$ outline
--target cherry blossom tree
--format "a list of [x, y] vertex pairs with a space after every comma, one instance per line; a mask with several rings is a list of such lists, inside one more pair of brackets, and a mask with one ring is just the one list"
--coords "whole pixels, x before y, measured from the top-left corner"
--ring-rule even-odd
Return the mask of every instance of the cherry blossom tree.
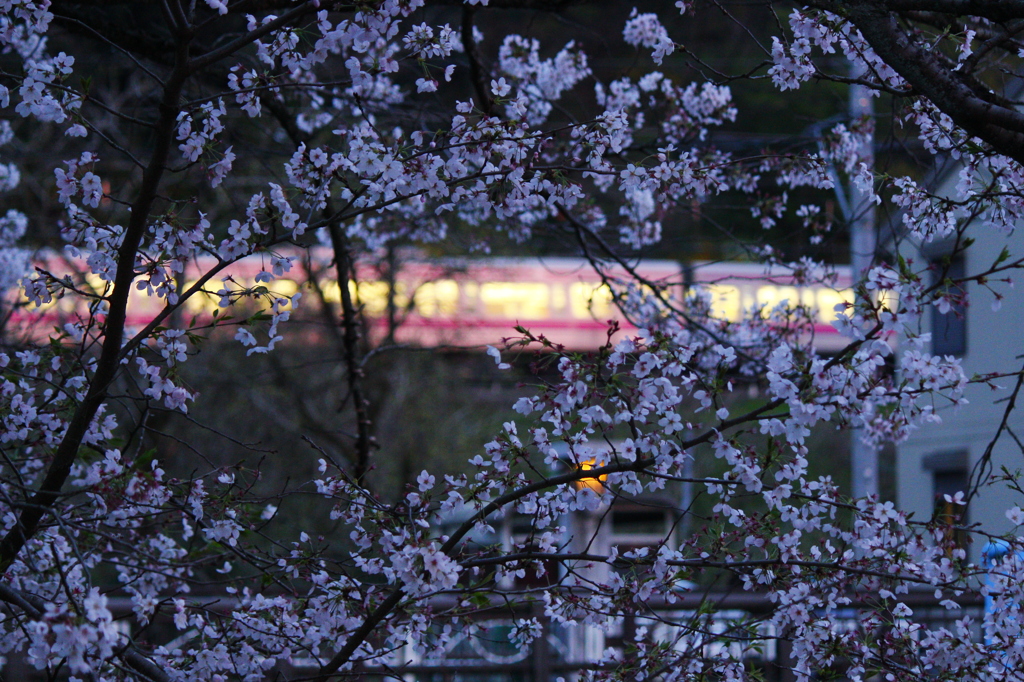
[[[393, 662], [403, 646], [440, 650], [482, 610], [500, 604], [538, 604], [546, 621], [599, 629], [677, 602], [707, 575], [725, 575], [776, 605], [763, 631], [743, 622], [739, 650], [706, 647], [715, 603], [660, 621], [661, 633], [593, 660], [592, 676], [680, 679], [745, 678], [744, 654], [779, 637], [792, 643], [792, 665], [799, 678], [840, 666], [848, 678], [1012, 679], [1022, 669], [1020, 541], [1005, 537], [1006, 560], [993, 572], [975, 565], [938, 520], [913, 519], [879, 499], [848, 499], [829, 478], [809, 477], [806, 438], [817, 425], [857, 428], [873, 443], [898, 441], [937, 419], [936, 407], [960, 403], [969, 381], [956, 358], [929, 354], [921, 314], [958, 305], [958, 289], [895, 252], [865, 273], [857, 300], [835, 312], [850, 345], [834, 356], [820, 357], [807, 335], [813, 311], [787, 302], [733, 322], [716, 317], [709, 292], [693, 289], [684, 300], [640, 275], [632, 256], [658, 242], [671, 211], [727, 193], [748, 197], [757, 220], [768, 228], [787, 214], [817, 225], [822, 207], [789, 201], [801, 191], [825, 192], [846, 180], [900, 212], [899, 238], [967, 246], [972, 230], [1012, 232], [1023, 208], [1020, 126], [1011, 80], [1021, 63], [1018, 2], [813, 2], [808, 9], [781, 9], [758, 75], [786, 92], [817, 78], [849, 83], [847, 61], [859, 65], [857, 82], [894, 99], [894, 118], [935, 157], [955, 157], [962, 168], [955, 196], [938, 196], [918, 177], [875, 173], [858, 155], [871, 121], [835, 122], [812, 147], [742, 156], [705, 144], [711, 131], [736, 117], [728, 75], [714, 72], [670, 31], [696, 10], [683, 1], [661, 16], [636, 10], [616, 28], [644, 68], [603, 83], [580, 44], [543, 45], [530, 35], [485, 36], [474, 23], [485, 11], [562, 9], [567, 3], [506, 0], [431, 3], [424, 0], [109, 3], [3, 0], [0, 142], [56, 133], [68, 154], [34, 174], [41, 160], [4, 155], [0, 186], [14, 202], [27, 181], [56, 201], [66, 271], [28, 264], [26, 230], [45, 230], [50, 217], [10, 209], [0, 221], [0, 281], [39, 308], [73, 300], [73, 315], [44, 342], [9, 337], [1, 358], [0, 590], [3, 654], [73, 679], [257, 680], [306, 660], [296, 679], [331, 679]], [[210, 330], [223, 329], [252, 354], [280, 353], [294, 316], [313, 301], [275, 286], [315, 247], [330, 248], [336, 282], [350, 281], [360, 255], [398, 244], [438, 244], [463, 227], [481, 250], [498, 238], [526, 242], [558, 224], [599, 270], [610, 262], [637, 275], [615, 283], [618, 304], [641, 331], [586, 354], [570, 354], [523, 328], [496, 359], [542, 347], [558, 378], [515, 404], [515, 415], [459, 477], [422, 474], [397, 504], [387, 504], [366, 485], [374, 443], [362, 376], [359, 302], [345, 285], [329, 314], [346, 355], [349, 404], [356, 415], [350, 457], [340, 461], [305, 443], [292, 456], [319, 459], [319, 477], [269, 497], [254, 486], [259, 472], [216, 469], [173, 478], [167, 462], [140, 447], [124, 404], [188, 413], [194, 397], [181, 372]], [[568, 517], [679, 484], [695, 485], [714, 499], [714, 514], [648, 548], [600, 551], [563, 527]], [[336, 525], [326, 540], [290, 524], [287, 539], [267, 531], [292, 496], [312, 497]], [[926, 630], [913, 623], [906, 595], [921, 588], [935, 594], [956, 625]], [[758, 249], [767, 269], [782, 267], [806, 283], [831, 283], [832, 268], [808, 259], [786, 264], [768, 245]], [[509, 548], [471, 542], [513, 513], [530, 521]], [[995, 288], [1024, 260], [1008, 251], [987, 269], [958, 278]], [[729, 409], [732, 383], [740, 380], [762, 385], [768, 398], [751, 409]], [[982, 588], [994, 603], [980, 624], [957, 614], [958, 598]], [[157, 302], [157, 313], [143, 325], [130, 324], [128, 305], [137, 291]], [[702, 451], [722, 461], [724, 475], [696, 479], [689, 464]], [[540, 621], [518, 615], [511, 638], [523, 646], [541, 635]], [[667, 70], [672, 59], [688, 59], [709, 78], [683, 82]], [[224, 311], [207, 317], [184, 314], [191, 302], [210, 294]], [[235, 263], [256, 257], [263, 267], [251, 282], [229, 276]], [[845, 633], [838, 623], [851, 603], [863, 609], [858, 634]], [[127, 628], [114, 618], [113, 599], [132, 605]], [[583, 91], [596, 107], [584, 117], [572, 108]], [[543, 587], [509, 589], [529, 574], [543, 579]]]

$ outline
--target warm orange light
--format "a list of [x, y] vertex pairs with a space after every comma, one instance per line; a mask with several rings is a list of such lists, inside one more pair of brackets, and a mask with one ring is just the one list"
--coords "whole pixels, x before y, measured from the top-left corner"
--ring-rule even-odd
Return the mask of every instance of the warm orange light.
[[[604, 489], [603, 483], [606, 479], [607, 475], [603, 474], [596, 477], [588, 478], [583, 478], [576, 481], [575, 484], [578, 489], [588, 488], [598, 493], [603, 493]], [[605, 462], [599, 462], [595, 459], [590, 459], [580, 463], [579, 468], [583, 471], [587, 471], [605, 465]]]

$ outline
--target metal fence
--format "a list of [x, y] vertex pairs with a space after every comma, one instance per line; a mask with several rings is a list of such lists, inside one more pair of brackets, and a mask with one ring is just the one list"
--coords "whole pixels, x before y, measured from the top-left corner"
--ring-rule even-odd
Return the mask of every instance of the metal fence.
[[[400, 677], [407, 682], [553, 682], [559, 678], [574, 680], [586, 671], [629, 667], [632, 649], [639, 640], [689, 651], [700, 650], [703, 656], [714, 659], [726, 655], [743, 660], [748, 669], [767, 682], [789, 682], [796, 679], [790, 660], [792, 645], [789, 633], [777, 631], [770, 618], [777, 606], [763, 594], [693, 594], [682, 595], [674, 604], [653, 604], [644, 614], [614, 618], [606, 632], [593, 628], [554, 624], [544, 619], [542, 608], [518, 613], [482, 612], [475, 631], [457, 634], [444, 650], [423, 653], [410, 646], [396, 652], [390, 665], [359, 668], [357, 678], [369, 680]], [[954, 621], [970, 615], [979, 624], [984, 612], [984, 600], [975, 594], [956, 598], [960, 608], [950, 612], [931, 592], [900, 595], [899, 600], [915, 611], [911, 619], [923, 629], [952, 628]], [[851, 604], [836, 613], [834, 619], [840, 631], [856, 637], [868, 612], [876, 612], [880, 599], [874, 595], [855, 595]], [[517, 647], [507, 638], [517, 618], [533, 616], [542, 623], [544, 631], [529, 647]], [[615, 663], [603, 664], [596, 663], [609, 648], [618, 655]], [[841, 679], [841, 660], [829, 674], [832, 679]], [[981, 638], [980, 627], [975, 627], [974, 636]]]
[[[726, 655], [743, 660], [746, 667], [766, 682], [789, 682], [796, 679], [790, 661], [791, 643], [789, 633], [777, 631], [770, 619], [776, 608], [766, 595], [753, 593], [695, 593], [682, 594], [674, 603], [646, 604], [644, 613], [611, 619], [608, 629], [553, 623], [546, 619], [541, 602], [497, 606], [477, 612], [473, 627], [459, 631], [441, 648], [428, 652], [409, 645], [394, 652], [386, 664], [358, 667], [348, 678], [368, 682], [400, 679], [404, 682], [553, 682], [561, 678], [571, 682], [586, 672], [629, 667], [637, 641], [673, 647], [678, 651], [699, 651], [709, 659]], [[911, 619], [925, 629], [952, 627], [954, 621], [970, 615], [979, 623], [984, 611], [984, 600], [976, 594], [955, 598], [961, 608], [950, 612], [930, 591], [900, 595], [899, 600], [915, 611]], [[855, 635], [868, 611], [876, 612], [880, 600], [874, 595], [854, 595], [851, 604], [835, 615], [839, 630]], [[12, 653], [0, 672], [0, 682], [56, 679], [29, 666], [21, 656]], [[268, 681], [314, 677], [320, 661], [296, 660], [290, 665], [277, 667], [268, 674]], [[536, 618], [544, 630], [529, 646], [518, 646], [508, 637], [516, 621], [524, 618]], [[134, 628], [129, 599], [110, 599], [110, 606], [128, 635]], [[147, 630], [152, 636], [163, 630], [174, 637], [175, 629], [157, 619]], [[227, 610], [238, 601], [230, 596], [224, 600], [208, 599], [203, 601]], [[617, 655], [615, 663], [598, 663], [609, 650]], [[840, 661], [830, 673], [832, 679], [842, 679]], [[177, 633], [183, 643], [189, 633]], [[439, 604], [438, 613], [452, 604]], [[980, 639], [979, 627], [971, 634]]]

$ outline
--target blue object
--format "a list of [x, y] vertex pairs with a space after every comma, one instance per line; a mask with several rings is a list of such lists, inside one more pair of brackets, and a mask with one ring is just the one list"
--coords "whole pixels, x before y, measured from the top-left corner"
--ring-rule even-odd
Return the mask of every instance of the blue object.
[[[990, 592], [994, 587], [993, 577], [991, 572], [1006, 559], [1010, 551], [1010, 545], [1006, 540], [996, 539], [986, 544], [982, 551], [982, 566], [989, 572], [984, 581]], [[987, 619], [995, 613], [994, 600], [990, 594], [985, 594], [984, 614]], [[1014, 554], [1017, 561], [1024, 562], [1024, 550], [1019, 550]], [[991, 637], [986, 633], [985, 638], [985, 644], [992, 644]]]

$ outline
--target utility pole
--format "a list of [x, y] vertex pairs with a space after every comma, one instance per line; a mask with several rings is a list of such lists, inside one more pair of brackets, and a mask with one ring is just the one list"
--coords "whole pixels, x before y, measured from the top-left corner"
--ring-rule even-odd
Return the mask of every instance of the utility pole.
[[[868, 194], [851, 182], [848, 220], [850, 233], [851, 267], [853, 281], [855, 285], [863, 280], [867, 272], [873, 264], [877, 243], [875, 220], [875, 205]], [[865, 443], [862, 438], [863, 428], [856, 428], [851, 431], [851, 490], [853, 497], [864, 497], [878, 494], [878, 454], [875, 448]], [[849, 113], [851, 121], [855, 122], [865, 118], [874, 119], [874, 104], [870, 89], [864, 85], [851, 84], [849, 94]], [[874, 169], [874, 134], [862, 142], [859, 152], [860, 158], [870, 169]], [[854, 78], [863, 77], [866, 72], [863, 65], [853, 63], [850, 74]]]

